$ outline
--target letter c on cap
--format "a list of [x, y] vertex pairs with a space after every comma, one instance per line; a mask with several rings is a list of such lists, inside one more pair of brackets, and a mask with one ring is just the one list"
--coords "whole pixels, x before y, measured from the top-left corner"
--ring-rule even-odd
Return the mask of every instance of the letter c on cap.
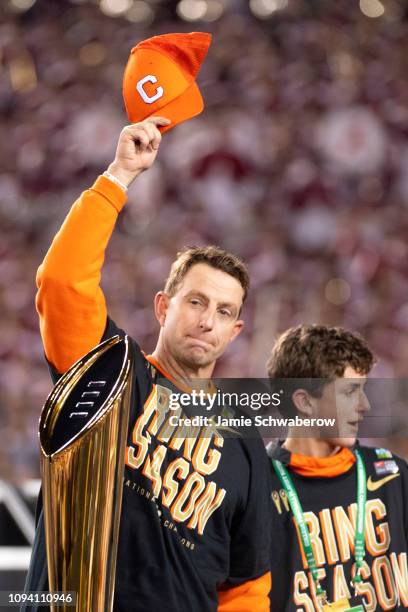
[[148, 96], [143, 87], [146, 82], [157, 83], [157, 78], [153, 75], [147, 75], [138, 81], [136, 88], [138, 92], [142, 98], [145, 103], [149, 104], [153, 103], [164, 95], [164, 90], [162, 86], [157, 87], [156, 93], [152, 96]]

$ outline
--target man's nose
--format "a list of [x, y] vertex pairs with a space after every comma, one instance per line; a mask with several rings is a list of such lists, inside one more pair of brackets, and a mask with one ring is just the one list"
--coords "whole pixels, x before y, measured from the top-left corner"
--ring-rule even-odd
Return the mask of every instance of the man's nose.
[[361, 412], [367, 412], [371, 410], [371, 408], [369, 400], [365, 392], [366, 391], [361, 391], [360, 396], [359, 408]]
[[204, 331], [210, 331], [213, 329], [215, 320], [216, 310], [215, 308], [208, 307], [202, 314], [200, 320], [199, 327]]

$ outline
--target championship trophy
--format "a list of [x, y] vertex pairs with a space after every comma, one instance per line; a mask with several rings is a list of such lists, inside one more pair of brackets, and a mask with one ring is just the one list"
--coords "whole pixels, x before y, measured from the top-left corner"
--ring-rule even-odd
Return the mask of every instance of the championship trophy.
[[[50, 592], [63, 591], [74, 591], [77, 595], [74, 609], [79, 612], [107, 612], [112, 611], [124, 471], [124, 458], [132, 387], [133, 355], [131, 343], [127, 337], [114, 336], [99, 345], [72, 366], [59, 380], [47, 400], [40, 418], [41, 463], [49, 588]], [[50, 604], [52, 612], [67, 609], [67, 603]]]

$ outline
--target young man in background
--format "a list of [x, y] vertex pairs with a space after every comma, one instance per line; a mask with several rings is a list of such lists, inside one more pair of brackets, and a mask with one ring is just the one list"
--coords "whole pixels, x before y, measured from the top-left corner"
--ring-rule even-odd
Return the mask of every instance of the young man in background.
[[275, 343], [268, 364], [268, 375], [284, 392], [282, 410], [289, 417], [315, 418], [336, 419], [336, 428], [292, 427], [284, 441], [269, 447], [272, 473], [272, 522], [273, 542], [271, 558], [272, 579], [271, 608], [274, 612], [311, 612], [323, 610], [402, 610], [408, 608], [408, 464], [385, 449], [360, 446], [357, 441], [358, 425], [370, 407], [364, 389], [367, 377], [374, 363], [373, 355], [364, 340], [358, 335], [337, 327], [301, 325], [284, 332]]

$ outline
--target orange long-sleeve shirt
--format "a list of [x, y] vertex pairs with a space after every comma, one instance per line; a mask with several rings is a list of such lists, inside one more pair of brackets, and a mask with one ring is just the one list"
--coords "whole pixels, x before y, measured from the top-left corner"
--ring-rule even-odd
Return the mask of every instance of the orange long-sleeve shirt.
[[38, 289], [36, 305], [40, 320], [40, 329], [47, 359], [60, 373], [64, 372], [78, 359], [84, 355], [100, 341], [105, 328], [107, 313], [105, 299], [100, 286], [101, 271], [104, 261], [105, 251], [115, 225], [119, 213], [127, 199], [124, 191], [104, 176], [100, 176], [91, 188], [84, 192], [73, 205], [61, 228], [54, 239], [37, 274], [37, 285]]

